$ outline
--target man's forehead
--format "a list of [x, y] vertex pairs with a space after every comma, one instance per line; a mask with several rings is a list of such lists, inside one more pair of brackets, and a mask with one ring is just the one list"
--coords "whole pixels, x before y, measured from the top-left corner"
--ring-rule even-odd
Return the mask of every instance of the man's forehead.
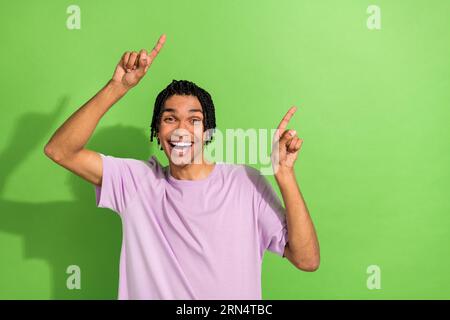
[[179, 106], [169, 105], [164, 105], [162, 112], [166, 112], [181, 113], [186, 112], [190, 113], [194, 113], [198, 112], [202, 113], [202, 108], [197, 106], [187, 105], [188, 106], [183, 106], [177, 105]]

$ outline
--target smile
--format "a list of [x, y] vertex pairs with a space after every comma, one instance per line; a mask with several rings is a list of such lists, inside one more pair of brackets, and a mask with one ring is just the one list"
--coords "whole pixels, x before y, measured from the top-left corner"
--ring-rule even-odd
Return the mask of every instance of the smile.
[[190, 147], [192, 144], [192, 142], [169, 142], [170, 145], [175, 148], [176, 147], [181, 148]]

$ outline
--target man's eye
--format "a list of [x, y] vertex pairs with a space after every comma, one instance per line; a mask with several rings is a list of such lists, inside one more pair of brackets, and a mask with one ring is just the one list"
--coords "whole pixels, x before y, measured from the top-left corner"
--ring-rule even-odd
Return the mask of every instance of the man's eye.
[[173, 121], [173, 118], [171, 117], [167, 117], [169, 118], [165, 118], [164, 120], [169, 122]]
[[192, 123], [199, 122], [201, 123], [201, 119], [193, 119], [192, 121], [194, 122]]

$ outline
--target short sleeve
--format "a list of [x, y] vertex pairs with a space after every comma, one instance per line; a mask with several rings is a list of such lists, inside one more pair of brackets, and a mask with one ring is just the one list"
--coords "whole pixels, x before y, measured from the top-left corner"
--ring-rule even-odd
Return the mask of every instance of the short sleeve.
[[122, 214], [137, 192], [142, 179], [145, 179], [146, 173], [148, 168], [144, 162], [140, 160], [128, 158], [120, 158], [102, 154], [100, 153], [102, 160], [103, 173], [102, 174], [102, 182], [101, 186], [94, 185], [95, 189], [96, 206], [100, 208], [108, 208], [120, 214]]
[[259, 175], [257, 180], [258, 214], [258, 222], [261, 256], [266, 249], [284, 258], [284, 250], [288, 239], [287, 232], [286, 212], [277, 194], [269, 182], [264, 175]]

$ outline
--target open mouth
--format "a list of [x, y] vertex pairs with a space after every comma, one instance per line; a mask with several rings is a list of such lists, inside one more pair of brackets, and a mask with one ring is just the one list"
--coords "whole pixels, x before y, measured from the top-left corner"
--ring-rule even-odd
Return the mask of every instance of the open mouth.
[[193, 143], [191, 142], [175, 142], [169, 141], [169, 146], [170, 144], [171, 148], [177, 151], [180, 151], [184, 153], [186, 151], [190, 149]]

